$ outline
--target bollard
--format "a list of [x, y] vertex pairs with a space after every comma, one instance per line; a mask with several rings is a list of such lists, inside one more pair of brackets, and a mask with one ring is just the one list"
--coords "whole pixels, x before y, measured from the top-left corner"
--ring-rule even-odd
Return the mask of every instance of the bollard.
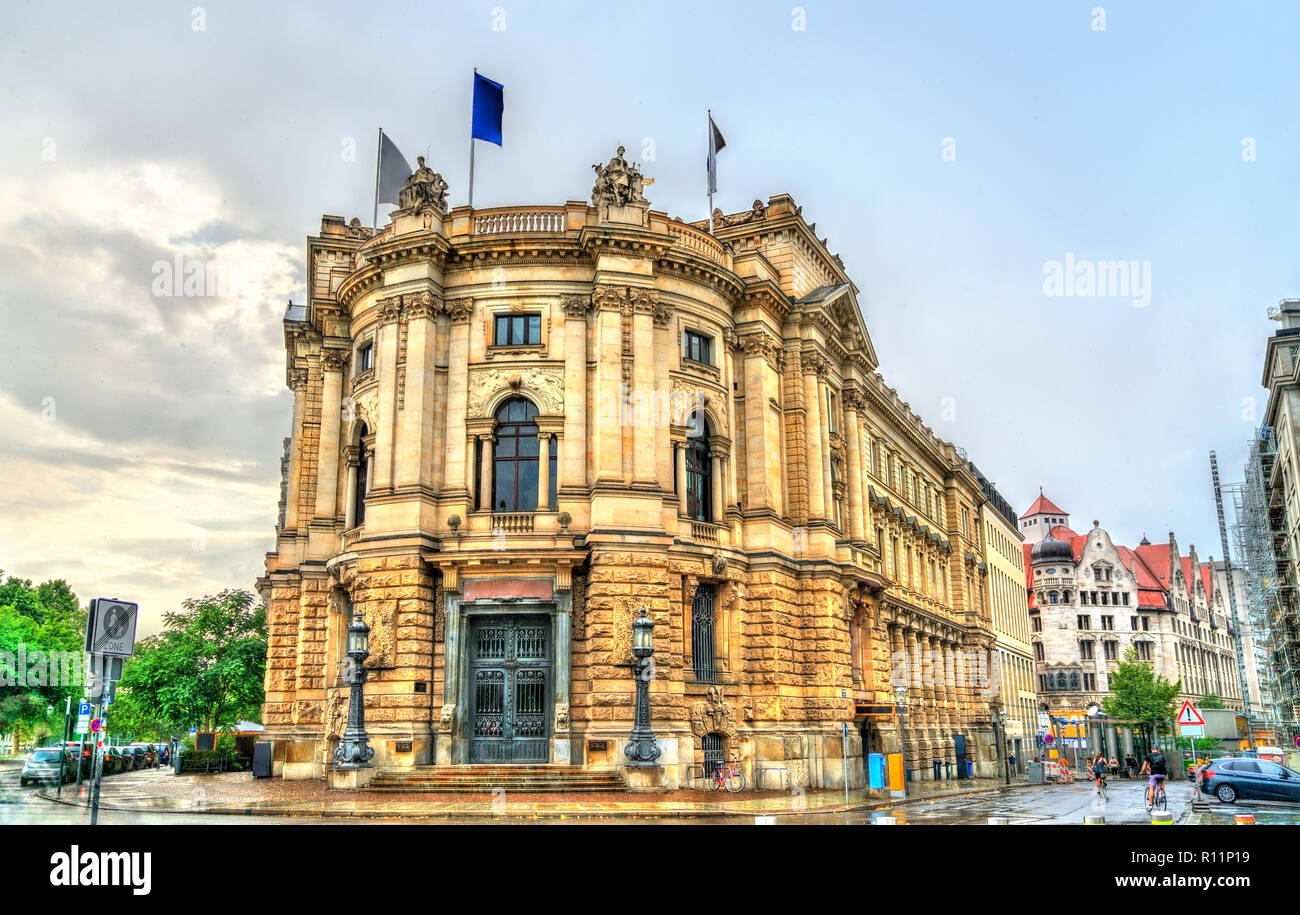
[[1010, 820], [1006, 817], [998, 816], [990, 816], [987, 821], [987, 825], [1008, 825]]
[[1236, 814], [1234, 817], [1234, 825], [1255, 825], [1256, 823], [1255, 816], [1251, 814]]
[[1173, 814], [1167, 811], [1152, 811], [1150, 815], [1150, 821], [1151, 825], [1173, 825]]
[[893, 816], [875, 816], [872, 821], [872, 825], [897, 825], [897, 818]]
[[1084, 825], [1106, 825], [1106, 821], [1104, 815], [1091, 814], [1093, 815], [1085, 815], [1084, 820]]

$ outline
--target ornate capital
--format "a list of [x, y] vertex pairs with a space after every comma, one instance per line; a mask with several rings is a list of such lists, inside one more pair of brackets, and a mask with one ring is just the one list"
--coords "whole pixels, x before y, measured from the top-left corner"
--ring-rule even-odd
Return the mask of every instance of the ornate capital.
[[446, 312], [453, 323], [462, 323], [468, 321], [473, 311], [474, 302], [473, 298], [466, 297], [452, 300], [446, 302]]
[[340, 349], [333, 348], [322, 350], [320, 355], [322, 370], [329, 372], [341, 372], [349, 361], [350, 355], [349, 351], [345, 349]]
[[554, 437], [555, 433], [547, 431], [543, 431], [538, 433], [538, 439], [543, 440], [550, 441]]
[[861, 392], [853, 389], [845, 389], [842, 394], [842, 400], [845, 410], [860, 413], [866, 408], [865, 399]]
[[305, 390], [308, 382], [308, 371], [300, 369], [294, 369], [289, 376], [289, 388], [296, 394]]
[[400, 319], [402, 307], [402, 295], [397, 295], [392, 297], [380, 300], [376, 303], [379, 310], [380, 325], [384, 325], [397, 322]]
[[591, 295], [565, 294], [561, 296], [561, 307], [568, 318], [584, 318], [586, 314], [592, 307], [592, 299]]
[[723, 340], [729, 351], [735, 352], [740, 349], [740, 339], [737, 333], [730, 328], [724, 328], [723, 333]]
[[592, 308], [598, 311], [605, 310], [622, 311], [628, 300], [628, 289], [623, 286], [604, 284], [594, 285], [591, 298]]
[[802, 366], [805, 373], [814, 373], [820, 377], [826, 373], [828, 366], [827, 360], [819, 354], [814, 352], [805, 352], [802, 357]]
[[763, 331], [757, 331], [738, 338], [739, 347], [747, 357], [762, 356], [771, 366], [779, 371], [784, 368], [785, 360], [784, 350], [780, 342]]
[[433, 317], [445, 311], [445, 304], [442, 298], [428, 291], [406, 296], [406, 314], [410, 319]]

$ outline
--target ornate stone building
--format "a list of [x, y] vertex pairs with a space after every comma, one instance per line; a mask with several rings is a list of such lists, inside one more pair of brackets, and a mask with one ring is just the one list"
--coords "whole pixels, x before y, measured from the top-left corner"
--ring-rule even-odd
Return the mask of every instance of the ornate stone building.
[[620, 151], [598, 171], [591, 203], [447, 211], [444, 181], [421, 163], [382, 232], [327, 215], [307, 246], [309, 298], [284, 318], [288, 381], [295, 399], [283, 519], [260, 586], [268, 600], [270, 637], [264, 718], [277, 776], [308, 779], [325, 773], [347, 716], [343, 647], [350, 613], [360, 613], [371, 628], [365, 713], [377, 767], [386, 771], [500, 763], [622, 770], [634, 712], [632, 620], [645, 607], [655, 624], [650, 703], [662, 786], [687, 785], [694, 767], [736, 753], [750, 779], [810, 786], [842, 785], [846, 744], [850, 784], [864, 783], [863, 752], [899, 749], [899, 696], [909, 767], [929, 777], [934, 759], [955, 763], [958, 750], [987, 761], [993, 639], [978, 515], [985, 496], [963, 455], [933, 434], [882, 379], [851, 278], [786, 194], [708, 223], [686, 223], [649, 208], [640, 171]]
[[[1025, 537], [1025, 579], [1030, 597], [1030, 615], [1040, 697], [1055, 715], [1085, 717], [1089, 706], [1098, 705], [1109, 692], [1108, 676], [1130, 646], [1171, 682], [1181, 680], [1183, 689], [1178, 701], [1216, 694], [1227, 707], [1241, 709], [1239, 677], [1224, 593], [1217, 585], [1212, 560], [1201, 564], [1194, 546], [1182, 557], [1172, 531], [1166, 544], [1151, 544], [1145, 537], [1135, 549], [1116, 544], [1098, 522], [1084, 535], [1069, 529], [1069, 515], [1041, 494], [1019, 521]], [[1125, 737], [1124, 749], [1131, 749], [1131, 738]], [[1107, 746], [1116, 747], [1113, 736]]]

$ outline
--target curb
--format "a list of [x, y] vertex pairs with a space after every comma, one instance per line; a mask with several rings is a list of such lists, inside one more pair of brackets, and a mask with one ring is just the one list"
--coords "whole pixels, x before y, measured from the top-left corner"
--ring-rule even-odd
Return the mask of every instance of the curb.
[[[416, 812], [390, 809], [344, 810], [326, 806], [302, 807], [280, 807], [260, 804], [201, 807], [143, 806], [125, 806], [101, 801], [100, 809], [114, 812], [243, 816], [278, 816], [335, 819], [473, 819], [488, 818], [505, 820], [596, 819], [631, 817], [651, 819], [712, 817], [749, 818], [760, 816], [784, 817], [849, 813], [859, 811], [898, 807], [920, 802], [988, 794], [1036, 786], [1025, 784], [1012, 784], [969, 790], [957, 790], [901, 799], [879, 799], [800, 810], [765, 811], [743, 810], [666, 810], [656, 807], [637, 808], [592, 812], [547, 810], [513, 814], [495, 814], [490, 811], [474, 812]], [[39, 789], [37, 796], [52, 803], [85, 808], [84, 804], [72, 799], [58, 798]]]

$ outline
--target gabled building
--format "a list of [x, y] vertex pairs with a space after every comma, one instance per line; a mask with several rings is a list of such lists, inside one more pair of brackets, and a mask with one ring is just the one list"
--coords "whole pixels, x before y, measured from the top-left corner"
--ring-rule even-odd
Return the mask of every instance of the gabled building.
[[[1118, 545], [1096, 520], [1088, 532], [1080, 535], [1066, 525], [1069, 515], [1040, 495], [1021, 523], [1021, 530], [1043, 535], [1038, 541], [1024, 544], [1026, 577], [1039, 698], [1056, 714], [1083, 715], [1109, 694], [1109, 675], [1130, 646], [1170, 681], [1182, 681], [1181, 697], [1195, 701], [1208, 694], [1218, 695], [1226, 706], [1240, 708], [1240, 685], [1224, 596], [1217, 586], [1212, 562], [1201, 563], [1193, 546], [1182, 556], [1172, 531], [1166, 543], [1154, 544], [1145, 538], [1134, 548]], [[1053, 526], [1048, 519], [1065, 519]]]

